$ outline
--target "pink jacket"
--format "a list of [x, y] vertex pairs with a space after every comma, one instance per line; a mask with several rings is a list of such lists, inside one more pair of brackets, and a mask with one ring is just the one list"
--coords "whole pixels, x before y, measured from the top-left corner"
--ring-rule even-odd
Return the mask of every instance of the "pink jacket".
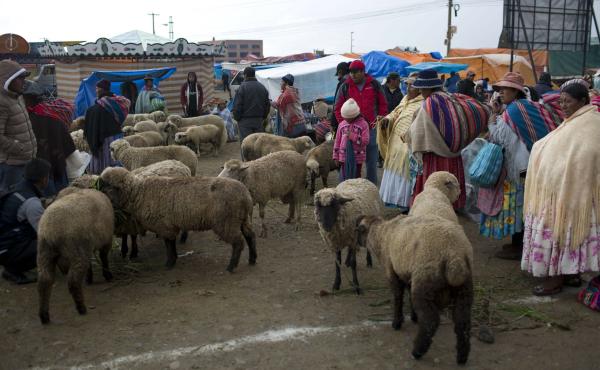
[[343, 163], [346, 163], [346, 146], [349, 139], [347, 135], [348, 131], [354, 133], [354, 139], [353, 144], [356, 163], [361, 164], [365, 162], [366, 158], [366, 148], [369, 142], [369, 124], [361, 115], [358, 119], [351, 123], [344, 120], [340, 123], [336, 132], [333, 153], [333, 159]]

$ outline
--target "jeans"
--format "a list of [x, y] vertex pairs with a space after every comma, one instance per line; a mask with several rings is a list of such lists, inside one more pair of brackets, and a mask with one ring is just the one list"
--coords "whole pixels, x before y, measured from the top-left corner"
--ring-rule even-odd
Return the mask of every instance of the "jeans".
[[5, 163], [0, 163], [0, 192], [8, 190], [9, 187], [23, 180], [24, 169], [25, 165], [9, 165]]
[[374, 184], [377, 185], [377, 164], [379, 156], [378, 148], [376, 138], [377, 132], [377, 128], [372, 128], [374, 129], [370, 129], [369, 136], [369, 143], [366, 149], [366, 178]]
[[[264, 132], [263, 119], [259, 117], [254, 117], [250, 118], [243, 118], [238, 122], [239, 138], [241, 144], [245, 138], [250, 135], [254, 133]], [[244, 159], [243, 153], [240, 151], [242, 159]]]

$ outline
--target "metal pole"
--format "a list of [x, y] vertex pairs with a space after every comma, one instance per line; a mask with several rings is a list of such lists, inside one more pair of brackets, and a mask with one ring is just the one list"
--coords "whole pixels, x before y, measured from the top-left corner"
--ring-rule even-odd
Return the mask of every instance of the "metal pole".
[[596, 17], [593, 5], [592, 6], [592, 15], [594, 23], [597, 36], [600, 42], [600, 31], [598, 26], [598, 22]]
[[353, 36], [354, 32], [352, 30], [350, 40], [350, 53], [353, 53]]
[[[590, 30], [589, 17], [586, 17], [584, 28], [584, 45], [582, 65], [582, 76], [585, 77], [586, 68], [587, 60], [588, 47], [589, 43]], [[590, 0], [586, 2], [586, 14], [589, 14], [590, 7], [591, 7], [593, 11], [593, 4], [592, 0]]]
[[159, 16], [161, 14], [157, 14], [152, 12], [152, 13], [147, 14], [151, 16], [152, 16], [152, 25], [153, 35], [155, 35], [155, 16]]
[[510, 62], [509, 71], [512, 72], [513, 70], [514, 52], [515, 44], [514, 40], [515, 36], [515, 30], [514, 13], [515, 9], [514, 8], [514, 0], [511, 0], [508, 12], [511, 18], [510, 20], [511, 24], [511, 47]]
[[521, 25], [524, 35], [531, 64], [534, 77], [534, 79], [537, 84], [537, 74], [535, 68], [535, 64], [532, 53], [532, 49], [528, 39], [528, 36], [525, 27], [524, 19], [522, 14], [521, 7], [521, 0], [517, 0], [518, 12]]
[[451, 41], [452, 35], [451, 31], [452, 23], [452, 16], [453, 0], [449, 0], [448, 5], [448, 15], [447, 36], [447, 57], [450, 53], [451, 47]]

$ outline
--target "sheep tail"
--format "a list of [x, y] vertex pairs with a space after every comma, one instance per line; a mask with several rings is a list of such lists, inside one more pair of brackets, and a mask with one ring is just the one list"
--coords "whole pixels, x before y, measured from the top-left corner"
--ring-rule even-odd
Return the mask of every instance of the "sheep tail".
[[448, 284], [452, 286], [460, 286], [464, 284], [467, 279], [471, 274], [471, 268], [469, 263], [464, 256], [453, 256], [447, 261], [445, 274]]

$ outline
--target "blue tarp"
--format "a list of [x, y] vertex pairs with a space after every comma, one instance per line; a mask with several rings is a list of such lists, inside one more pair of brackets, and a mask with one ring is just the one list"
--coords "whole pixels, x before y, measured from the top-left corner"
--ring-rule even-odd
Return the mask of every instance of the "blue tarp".
[[468, 69], [468, 64], [456, 64], [437, 62], [425, 62], [417, 64], [407, 67], [406, 66], [406, 70], [410, 72], [418, 72], [422, 70], [429, 69], [433, 69], [440, 73], [444, 74], [448, 74], [451, 72], [456, 72]]
[[431, 57], [435, 59], [439, 60], [443, 59], [443, 57], [441, 53], [439, 52], [430, 52]]
[[216, 80], [221, 80], [223, 71], [222, 66], [219, 62], [218, 64], [214, 64], [214, 75]]
[[76, 117], [85, 115], [87, 108], [94, 104], [96, 97], [96, 85], [100, 80], [105, 79], [111, 81], [111, 92], [121, 95], [120, 85], [124, 82], [131, 82], [135, 83], [139, 92], [144, 84], [143, 78], [148, 75], [154, 77], [154, 83], [157, 87], [160, 81], [170, 77], [176, 70], [175, 66], [166, 68], [161, 68], [141, 70], [115, 71], [95, 71], [87, 78], [82, 80], [79, 90], [75, 98]]
[[361, 58], [365, 64], [367, 73], [376, 78], [380, 79], [386, 77], [391, 72], [396, 72], [400, 74], [400, 76], [407, 76], [408, 74], [406, 67], [410, 66], [410, 63], [397, 57], [391, 56], [381, 51], [372, 51], [363, 55]]

